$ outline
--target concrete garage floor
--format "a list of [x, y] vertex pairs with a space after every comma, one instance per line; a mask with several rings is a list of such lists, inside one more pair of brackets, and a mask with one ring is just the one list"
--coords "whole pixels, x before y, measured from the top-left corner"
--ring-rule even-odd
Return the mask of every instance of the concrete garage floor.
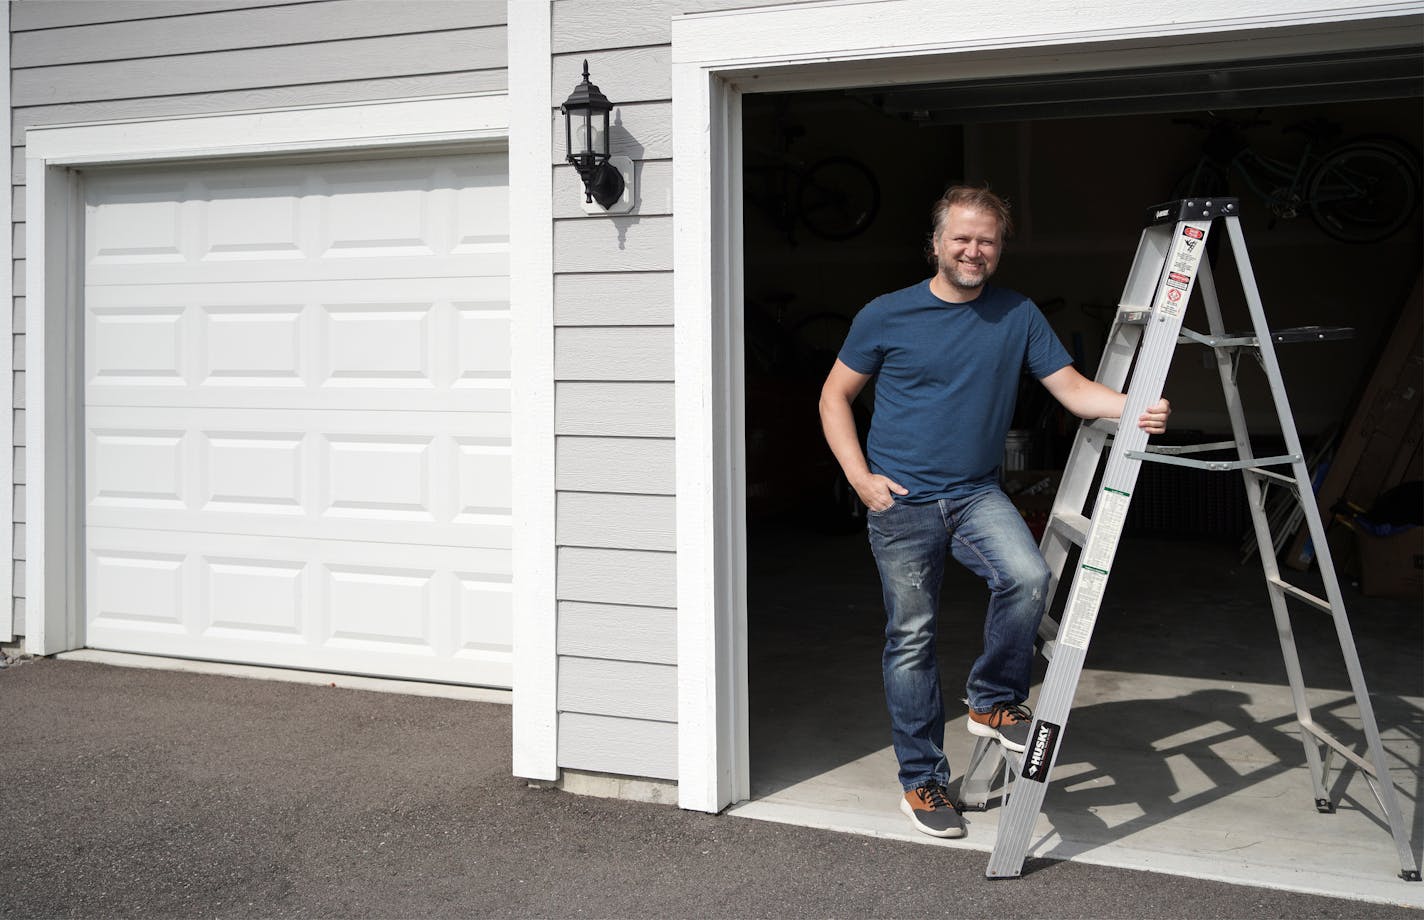
[[[1241, 564], [1236, 545], [1127, 537], [1121, 545], [1030, 854], [1424, 908], [1424, 885], [1399, 879], [1400, 861], [1378, 805], [1359, 771], [1331, 775], [1341, 793], [1336, 814], [1317, 813], [1259, 561]], [[996, 797], [986, 812], [966, 814], [970, 835], [959, 841], [938, 841], [915, 832], [898, 810], [899, 789], [878, 671], [884, 614], [865, 534], [831, 537], [798, 530], [762, 528], [751, 533], [749, 575], [752, 799], [731, 809], [737, 815], [950, 847], [991, 850], [1001, 809]], [[1424, 709], [1420, 603], [1366, 598], [1346, 583], [1347, 608], [1417, 863], [1424, 837], [1421, 761]], [[949, 719], [946, 742], [956, 789], [972, 745], [959, 699], [969, 664], [977, 653], [987, 591], [952, 561], [947, 570], [939, 647]], [[1362, 752], [1364, 741], [1330, 618], [1293, 604], [1294, 628], [1316, 720]], [[1323, 595], [1316, 574], [1289, 573], [1288, 578]]]

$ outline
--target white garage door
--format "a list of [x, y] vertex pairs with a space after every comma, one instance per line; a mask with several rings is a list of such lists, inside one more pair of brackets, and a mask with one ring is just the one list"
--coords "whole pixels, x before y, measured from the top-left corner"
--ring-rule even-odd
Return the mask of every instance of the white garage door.
[[503, 153], [352, 162], [97, 172], [86, 177], [84, 355], [85, 382], [86, 645], [97, 648], [506, 687], [510, 685], [511, 567], [507, 166]]

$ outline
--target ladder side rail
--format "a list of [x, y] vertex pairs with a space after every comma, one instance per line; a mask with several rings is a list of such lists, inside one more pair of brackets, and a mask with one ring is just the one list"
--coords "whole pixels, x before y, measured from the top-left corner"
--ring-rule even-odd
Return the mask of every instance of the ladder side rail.
[[[1297, 720], [1303, 722], [1311, 721], [1311, 711], [1306, 698], [1302, 667], [1285, 598], [1281, 592], [1272, 588], [1272, 579], [1279, 577], [1278, 564], [1274, 555], [1261, 552], [1261, 561]], [[1239, 457], [1242, 461], [1255, 460], [1236, 376], [1233, 355], [1224, 349], [1213, 349]], [[1241, 469], [1257, 546], [1271, 545], [1271, 539], [1263, 508], [1264, 498], [1259, 481], [1247, 468]], [[1301, 731], [1300, 737], [1312, 782], [1317, 809], [1328, 800], [1325, 772], [1319, 749], [1307, 732]], [[1224, 327], [1212, 270], [1207, 259], [1201, 267], [1200, 289], [1212, 336], [1222, 335]], [[1227, 217], [1229, 234], [1229, 222], [1237, 219]]]
[[1337, 635], [1356, 700], [1372, 761], [1375, 767], [1390, 829], [1400, 857], [1403, 877], [1418, 882], [1420, 875], [1398, 805], [1394, 782], [1391, 777], [1343, 600], [1304, 456], [1285, 392], [1283, 379], [1273, 346], [1238, 218], [1230, 217], [1226, 219], [1228, 234], [1240, 273], [1246, 301], [1257, 336], [1260, 340], [1259, 351], [1262, 366], [1268, 378], [1288, 452], [1299, 458], [1293, 463], [1299, 488], [1301, 503], [1315, 548], [1317, 561], [1332, 609]]
[[[1170, 226], [1152, 225], [1142, 230], [1127, 281], [1095, 375], [1095, 381], [1116, 390], [1123, 388], [1141, 342], [1143, 324], [1123, 321], [1123, 309], [1148, 305], [1172, 239]], [[1051, 610], [1060, 585], [1063, 569], [1076, 543], [1052, 523], [1067, 514], [1082, 514], [1099, 467], [1107, 440], [1106, 433], [1085, 423], [1078, 427], [1050, 514], [1049, 523], [1040, 542], [1040, 550], [1050, 570], [1050, 580], [1046, 595], [1046, 608]], [[1051, 656], [1058, 623], [1047, 613], [1038, 629], [1046, 657]]]
[[986, 871], [988, 877], [1019, 876], [1059, 750], [1112, 563], [1141, 461], [1125, 455], [1145, 448], [1148, 435], [1132, 421], [1160, 398], [1201, 254], [1212, 222], [1183, 220], [1162, 233], [1159, 226], [1144, 232], [1133, 269], [1139, 287], [1148, 271], [1142, 258], [1152, 243], [1164, 242], [1152, 285], [1156, 290], [1154, 310], [1145, 328], [1118, 430], [1108, 457], [1084, 549], [1079, 558], [1053, 656], [1041, 690], [1021, 773], [1006, 808]]
[[[1040, 542], [1040, 551], [1050, 568], [1050, 580], [1045, 599], [1046, 609], [1052, 610], [1067, 559], [1076, 544], [1054, 522], [1070, 514], [1077, 515], [1083, 512], [1108, 439], [1107, 434], [1084, 423], [1078, 427], [1051, 510], [1048, 525]], [[1095, 378], [1098, 382], [1115, 389], [1121, 389], [1136, 353], [1143, 327], [1115, 320]], [[1046, 614], [1038, 634], [1046, 641], [1052, 641], [1057, 631], [1057, 622]]]

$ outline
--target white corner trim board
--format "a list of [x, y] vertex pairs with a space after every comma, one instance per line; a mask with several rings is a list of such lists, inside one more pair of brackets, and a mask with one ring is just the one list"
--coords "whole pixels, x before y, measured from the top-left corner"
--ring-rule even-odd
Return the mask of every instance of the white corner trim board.
[[26, 133], [26, 563], [26, 647], [35, 654], [51, 654], [81, 646], [83, 639], [78, 603], [83, 557], [81, 553], [79, 413], [83, 389], [76, 361], [75, 303], [77, 295], [76, 241], [81, 220], [76, 167], [350, 151], [504, 148], [509, 132], [508, 100], [503, 92], [172, 118], [30, 128]]
[[[6, 346], [0, 355], [0, 398], [11, 423], [6, 426], [10, 443], [4, 446], [4, 455], [0, 460], [0, 477], [6, 484], [0, 504], [0, 513], [4, 513], [4, 533], [0, 537], [0, 548], [3, 570], [0, 574], [0, 600], [6, 605], [0, 612], [0, 642], [11, 642], [15, 637], [13, 589], [14, 527], [14, 463], [13, 320], [13, 269], [12, 196], [7, 194], [0, 203], [0, 226], [5, 227], [3, 262], [5, 269], [0, 274], [0, 302], [6, 309]], [[0, 83], [0, 112], [5, 112], [8, 121], [11, 111], [10, 83], [8, 79]], [[0, 72], [10, 73], [10, 44], [7, 40], [0, 49]], [[9, 35], [10, 5], [7, 1], [0, 10], [0, 22], [5, 34]], [[3, 166], [13, 175], [13, 147], [7, 147]]]
[[829, 0], [825, 2], [696, 13], [672, 17], [672, 49], [675, 307], [679, 805], [714, 812], [749, 794], [746, 655], [745, 528], [741, 516], [742, 476], [739, 241], [737, 237], [739, 113], [741, 92], [815, 89], [1038, 72], [1079, 72], [1109, 67], [1209, 61], [1399, 44], [1401, 20], [1424, 14], [1424, 2], [1309, 0], [1209, 0], [1171, 7], [1111, 0], [1086, 5], [1078, 0], [1008, 0], [959, 15], [946, 15], [943, 0]]
[[532, 779], [557, 780], [557, 695], [554, 412], [553, 209], [549, 155], [553, 142], [549, 102], [552, 91], [550, 2], [527, 0], [508, 4], [509, 81], [511, 105], [510, 164], [511, 226], [512, 403], [514, 525], [514, 601], [512, 746], [514, 775]]

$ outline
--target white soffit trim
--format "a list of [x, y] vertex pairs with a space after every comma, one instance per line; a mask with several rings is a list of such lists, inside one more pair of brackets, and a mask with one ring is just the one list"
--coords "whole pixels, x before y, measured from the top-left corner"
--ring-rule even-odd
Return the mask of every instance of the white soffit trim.
[[351, 104], [28, 128], [26, 135], [26, 648], [36, 654], [52, 654], [81, 646], [84, 639], [77, 605], [83, 560], [76, 558], [79, 522], [68, 506], [76, 501], [78, 442], [74, 355], [69, 352], [71, 333], [64, 324], [73, 296], [71, 256], [79, 213], [72, 167], [347, 151], [414, 150], [447, 145], [505, 147], [509, 131], [508, 98], [502, 92]]
[[1346, 3], [1335, 0], [1205, 0], [1164, 10], [1160, 5], [1128, 2], [1103, 3], [1090, 10], [1076, 0], [1003, 0], [992, 7], [947, 16], [943, 0], [845, 0], [833, 2], [699, 13], [674, 18], [672, 63], [697, 63], [720, 71], [762, 63], [786, 64], [910, 57], [956, 52], [1117, 41], [1133, 37], [1161, 38], [1416, 15], [1424, 11], [1424, 4], [1414, 0], [1368, 0]]
[[556, 600], [553, 315], [552, 121], [549, 102], [552, 92], [550, 3], [546, 0], [524, 0], [508, 4], [509, 79], [511, 106], [510, 159], [511, 265], [514, 551], [513, 709], [512, 713], [513, 773], [524, 778], [557, 780], [557, 604]]
[[742, 436], [727, 406], [737, 379], [725, 337], [737, 299], [736, 236], [727, 226], [736, 178], [727, 156], [737, 132], [729, 119], [741, 90], [774, 91], [922, 81], [957, 76], [1090, 70], [1136, 62], [1194, 62], [1331, 47], [1376, 47], [1400, 42], [1397, 19], [1424, 14], [1424, 2], [1309, 0], [1209, 0], [1171, 8], [1169, 20], [1158, 4], [1106, 2], [1089, 11], [1077, 0], [1009, 0], [959, 15], [946, 15], [943, 0], [828, 0], [821, 2], [674, 16], [671, 53], [674, 120], [674, 221], [676, 396], [679, 805], [714, 812], [747, 793], [746, 663], [736, 632], [745, 619], [745, 592], [737, 577], [745, 563], [736, 490]]

